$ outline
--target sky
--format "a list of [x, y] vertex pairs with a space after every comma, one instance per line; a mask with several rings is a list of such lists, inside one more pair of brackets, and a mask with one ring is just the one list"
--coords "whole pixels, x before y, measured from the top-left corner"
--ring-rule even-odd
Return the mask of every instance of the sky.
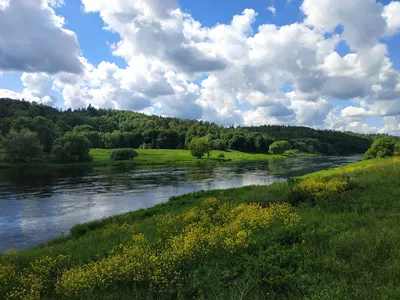
[[96, 107], [130, 110], [151, 114], [209, 121], [222, 125], [262, 125], [267, 124], [308, 126], [315, 128], [400, 135], [400, 2], [385, 0], [246, 0], [179, 0], [0, 0], [0, 97], [34, 101], [64, 109], [86, 107], [90, 104]]

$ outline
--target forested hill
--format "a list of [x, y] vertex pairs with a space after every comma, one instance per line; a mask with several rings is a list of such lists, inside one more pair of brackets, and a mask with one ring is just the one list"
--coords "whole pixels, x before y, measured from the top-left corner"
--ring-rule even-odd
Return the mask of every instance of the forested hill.
[[305, 127], [269, 126], [238, 128], [219, 126], [213, 123], [175, 118], [155, 116], [150, 116], [136, 112], [102, 109], [97, 109], [91, 106], [86, 109], [70, 110], [63, 111], [47, 106], [28, 102], [9, 99], [0, 99], [0, 138], [5, 136], [11, 131], [20, 131], [24, 129], [36, 132], [45, 152], [50, 153], [56, 139], [71, 131], [83, 135], [90, 141], [93, 148], [135, 148], [184, 149], [194, 137], [206, 137], [211, 140], [214, 148], [222, 150], [229, 149], [247, 152], [254, 152], [267, 153], [271, 144], [275, 141], [282, 140], [288, 141], [292, 149], [297, 149], [302, 152], [329, 154], [341, 154], [364, 153], [369, 147], [372, 141], [376, 136], [341, 132], [316, 130]]

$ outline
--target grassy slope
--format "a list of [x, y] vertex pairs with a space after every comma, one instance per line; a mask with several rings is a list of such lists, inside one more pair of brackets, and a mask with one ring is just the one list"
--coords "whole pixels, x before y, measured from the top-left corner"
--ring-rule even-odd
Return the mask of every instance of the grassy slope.
[[[209, 257], [194, 269], [187, 269], [187, 282], [182, 286], [172, 285], [160, 294], [139, 286], [134, 289], [124, 283], [106, 291], [98, 290], [88, 296], [98, 299], [135, 298], [186, 299], [190, 298], [223, 299], [400, 299], [400, 291], [400, 160], [395, 158], [388, 160], [377, 160], [358, 163], [336, 169], [315, 173], [310, 177], [352, 176], [356, 186], [350, 191], [332, 195], [315, 206], [305, 203], [297, 204], [296, 211], [301, 217], [301, 222], [291, 229], [278, 228], [261, 232], [256, 236], [255, 245], [234, 256]], [[131, 241], [132, 230], [115, 230], [121, 224], [133, 224], [148, 237], [157, 237], [155, 226], [155, 216], [168, 211], [180, 212], [199, 205], [205, 198], [214, 197], [220, 200], [238, 203], [255, 202], [265, 205], [270, 203], [290, 201], [292, 196], [287, 183], [276, 183], [270, 186], [254, 186], [235, 189], [200, 192], [173, 198], [167, 203], [150, 208], [76, 226], [68, 238], [53, 240], [46, 246], [30, 249], [13, 256], [0, 258], [0, 262], [12, 262], [20, 268], [42, 256], [55, 257], [60, 254], [72, 254], [74, 266], [107, 256], [114, 246]]]

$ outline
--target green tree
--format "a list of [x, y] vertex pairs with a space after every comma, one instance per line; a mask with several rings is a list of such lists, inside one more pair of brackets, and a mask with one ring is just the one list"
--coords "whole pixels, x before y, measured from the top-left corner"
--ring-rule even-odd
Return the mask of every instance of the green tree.
[[272, 154], [282, 154], [286, 151], [291, 149], [291, 146], [289, 142], [285, 141], [277, 141], [270, 145], [269, 149], [269, 153]]
[[400, 153], [400, 139], [395, 145], [395, 151], [397, 154], [398, 156]]
[[53, 148], [51, 155], [52, 160], [56, 162], [83, 162], [90, 161], [93, 159], [89, 154], [89, 152], [91, 145], [90, 141], [82, 134], [78, 133], [74, 133], [67, 133], [62, 137], [58, 138], [54, 143]]
[[38, 116], [33, 119], [33, 123], [36, 131], [38, 135], [40, 141], [43, 146], [44, 150], [44, 152], [49, 153], [51, 152], [52, 148], [54, 142], [60, 135], [55, 124], [50, 120], [40, 116]]
[[43, 153], [43, 147], [40, 143], [38, 136], [38, 134], [27, 129], [23, 129], [19, 131], [14, 131], [16, 130], [12, 129], [11, 130], [2, 141], [2, 146], [6, 154], [7, 159], [13, 162], [25, 162], [29, 161], [33, 159], [38, 159], [42, 157]]
[[206, 153], [208, 158], [209, 158], [211, 154], [211, 144], [208, 138], [195, 138], [193, 139], [192, 139], [188, 146], [188, 147], [191, 152], [192, 156], [198, 158], [198, 159], [202, 158]]
[[138, 153], [133, 149], [127, 148], [123, 148], [125, 149], [117, 149], [113, 151], [112, 152], [110, 155], [110, 160], [115, 161], [130, 160], [138, 156]]
[[395, 147], [395, 140], [389, 137], [381, 137], [383, 138], [376, 139], [373, 143], [370, 149], [368, 149], [364, 156], [364, 159], [381, 158], [389, 157], [394, 155]]
[[227, 146], [224, 140], [220, 139], [216, 139], [211, 142], [212, 149], [215, 150], [225, 151], [227, 147]]

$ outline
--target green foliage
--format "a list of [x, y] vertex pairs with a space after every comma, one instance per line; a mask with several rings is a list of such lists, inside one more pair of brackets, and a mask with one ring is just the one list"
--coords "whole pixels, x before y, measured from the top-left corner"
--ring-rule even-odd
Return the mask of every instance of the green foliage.
[[398, 140], [395, 145], [394, 151], [397, 153], [398, 156], [400, 153], [400, 140]]
[[224, 140], [220, 139], [215, 139], [217, 140], [213, 140], [211, 143], [212, 150], [216, 150], [225, 151], [227, 148], [227, 146]]
[[125, 149], [119, 149], [113, 150], [111, 154], [110, 155], [110, 160], [115, 161], [129, 160], [133, 159], [138, 156], [138, 153], [133, 149], [127, 148], [123, 148]]
[[378, 139], [374, 141], [370, 149], [368, 149], [364, 156], [364, 159], [381, 158], [389, 157], [394, 155], [395, 147], [395, 143], [394, 139], [388, 137], [384, 137]]
[[282, 154], [286, 151], [291, 149], [291, 146], [289, 142], [285, 141], [277, 141], [270, 145], [269, 149], [269, 153], [272, 154]]
[[198, 158], [198, 159], [202, 158], [206, 153], [208, 158], [209, 158], [211, 153], [211, 144], [208, 138], [195, 138], [189, 143], [189, 147], [188, 147], [191, 152], [192, 156]]
[[[151, 208], [127, 213], [75, 226], [68, 237], [51, 241], [48, 245], [20, 251], [8, 251], [0, 257], [0, 298], [33, 299], [273, 299], [399, 299], [399, 266], [400, 233], [399, 229], [400, 207], [398, 196], [400, 191], [399, 158], [386, 159], [370, 160], [292, 180], [290, 184], [318, 201], [314, 204], [307, 200], [296, 202], [289, 199], [292, 195], [288, 182], [281, 182], [268, 186], [247, 186], [243, 188], [200, 192], [174, 197], [167, 202]], [[356, 184], [347, 185], [347, 178], [351, 178]], [[287, 205], [288, 200], [297, 206]]]
[[300, 152], [299, 150], [295, 149], [290, 149], [292, 150], [288, 150], [284, 151], [283, 156], [290, 157], [295, 157], [299, 156]]
[[4, 149], [6, 155], [6, 159], [12, 162], [28, 162], [34, 159], [40, 159], [43, 154], [43, 147], [40, 143], [37, 133], [31, 131], [27, 129], [23, 129], [19, 131], [11, 130], [2, 141], [2, 146]]
[[90, 141], [82, 134], [78, 133], [67, 133], [62, 137], [57, 139], [54, 143], [53, 149], [51, 155], [51, 159], [55, 162], [65, 162], [69, 163], [74, 162], [88, 162], [92, 160], [92, 158], [89, 154], [89, 152], [91, 145]]
[[225, 158], [225, 154], [224, 153], [220, 153], [218, 156], [218, 158]]
[[89, 132], [94, 131], [94, 128], [92, 126], [88, 125], [79, 125], [81, 126], [77, 126], [72, 130], [75, 132], [80, 133], [85, 132]]

